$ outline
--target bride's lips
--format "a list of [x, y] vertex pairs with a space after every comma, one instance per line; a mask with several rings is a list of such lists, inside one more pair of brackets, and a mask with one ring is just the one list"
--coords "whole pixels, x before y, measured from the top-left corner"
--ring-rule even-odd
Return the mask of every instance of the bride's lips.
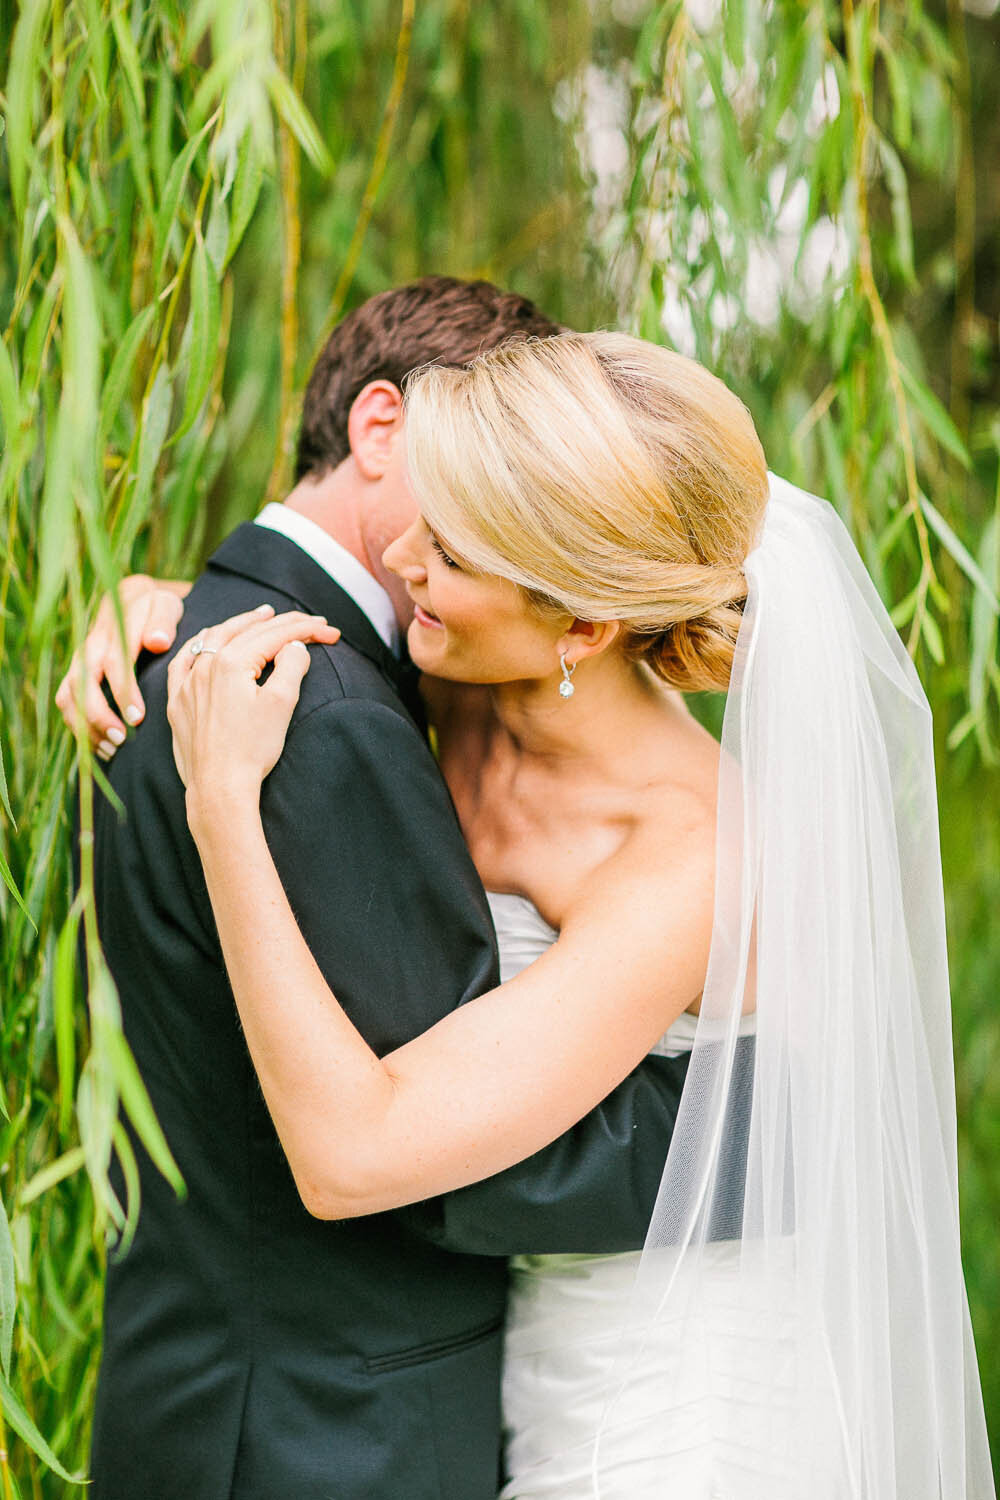
[[420, 625], [426, 628], [444, 628], [442, 622], [436, 617], [430, 614], [419, 605], [415, 603], [414, 608], [414, 619]]

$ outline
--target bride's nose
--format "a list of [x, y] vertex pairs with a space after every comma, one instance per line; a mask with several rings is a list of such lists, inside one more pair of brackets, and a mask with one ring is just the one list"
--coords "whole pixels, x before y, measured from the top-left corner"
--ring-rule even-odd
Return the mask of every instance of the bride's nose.
[[419, 518], [388, 546], [383, 553], [382, 561], [386, 569], [396, 574], [408, 582], [423, 582], [428, 574], [419, 543], [419, 532], [422, 523]]

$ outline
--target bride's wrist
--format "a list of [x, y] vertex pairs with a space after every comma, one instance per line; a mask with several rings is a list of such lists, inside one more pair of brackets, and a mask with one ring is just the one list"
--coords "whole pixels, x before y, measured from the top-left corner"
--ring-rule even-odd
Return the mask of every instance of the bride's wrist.
[[259, 821], [260, 781], [235, 782], [226, 778], [212, 787], [192, 782], [186, 789], [186, 809], [188, 825], [196, 844], [201, 848], [222, 836], [230, 841], [234, 833], [243, 825], [251, 826]]

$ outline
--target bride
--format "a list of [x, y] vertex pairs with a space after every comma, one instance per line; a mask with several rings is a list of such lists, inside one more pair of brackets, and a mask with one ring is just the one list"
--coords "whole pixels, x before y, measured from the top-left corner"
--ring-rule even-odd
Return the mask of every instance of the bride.
[[[425, 674], [442, 767], [496, 918], [504, 983], [385, 1058], [374, 1055], [342, 1011], [304, 945], [263, 838], [260, 788], [283, 748], [314, 635], [300, 617], [240, 617], [214, 627], [171, 662], [169, 714], [188, 810], [247, 1043], [301, 1194], [314, 1214], [337, 1219], [397, 1207], [482, 1179], [542, 1148], [597, 1104], [649, 1051], [692, 1051], [687, 1086], [643, 1256], [519, 1258], [512, 1266], [504, 1387], [508, 1479], [502, 1500], [653, 1500], [982, 1500], [994, 1494], [959, 1256], [953, 1084], [929, 718], [914, 672], [845, 533], [828, 507], [770, 476], [748, 412], [720, 382], [689, 360], [627, 336], [596, 333], [505, 345], [463, 370], [425, 369], [406, 391], [409, 478], [422, 515], [385, 555], [414, 600], [409, 653]], [[681, 691], [729, 688], [722, 749], [684, 709]], [[330, 859], [351, 862], [330, 827]]]

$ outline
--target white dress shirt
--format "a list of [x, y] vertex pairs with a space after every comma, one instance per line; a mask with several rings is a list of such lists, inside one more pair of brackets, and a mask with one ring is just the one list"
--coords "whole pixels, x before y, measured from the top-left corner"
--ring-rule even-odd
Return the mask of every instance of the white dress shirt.
[[298, 545], [346, 591], [362, 610], [387, 646], [398, 656], [400, 648], [400, 633], [390, 595], [356, 558], [314, 521], [282, 503], [270, 502], [255, 519], [255, 523], [280, 533]]

